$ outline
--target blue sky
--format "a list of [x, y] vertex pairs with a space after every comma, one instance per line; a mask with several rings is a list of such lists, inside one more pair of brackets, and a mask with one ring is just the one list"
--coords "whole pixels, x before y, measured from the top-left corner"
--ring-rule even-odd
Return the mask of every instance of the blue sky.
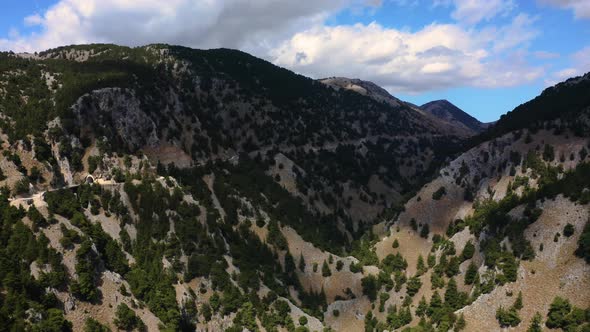
[[493, 121], [506, 112], [537, 95], [546, 87], [570, 77], [590, 71], [590, 1], [586, 0], [354, 0], [321, 0], [307, 1], [275, 0], [171, 0], [166, 2], [155, 0], [3, 0], [0, 4], [0, 50], [37, 51], [66, 44], [97, 42], [111, 42], [133, 46], [161, 42], [200, 48], [226, 47], [238, 48], [313, 78], [344, 76], [370, 80], [384, 87], [395, 96], [419, 105], [435, 99], [447, 99], [484, 122]]
[[[539, 36], [530, 41], [530, 50], [554, 53], [555, 58], [547, 59], [540, 59], [530, 58], [531, 63], [557, 70], [570, 67], [571, 62], [568, 56], [578, 51], [585, 46], [590, 46], [590, 18], [585, 19], [575, 18], [571, 10], [565, 10], [534, 1], [519, 1], [518, 10], [529, 13], [537, 18], [535, 26], [539, 31]], [[552, 77], [533, 81], [529, 83], [505, 88], [475, 88], [467, 86], [448, 89], [443, 89], [415, 94], [396, 93], [399, 98], [420, 105], [436, 99], [448, 99], [461, 108], [483, 121], [494, 121], [502, 114], [535, 97], [550, 83], [554, 83]], [[413, 30], [433, 22], [448, 23], [454, 22], [451, 16], [453, 8], [449, 6], [435, 6], [415, 1], [409, 1], [404, 5], [400, 5], [399, 1], [384, 2], [381, 8], [371, 15], [361, 15], [354, 11], [344, 11], [331, 20], [330, 24], [336, 25], [343, 24], [353, 24], [359, 22], [369, 23], [375, 21], [387, 26], [391, 26]], [[510, 16], [494, 18], [491, 22], [497, 24], [509, 20]], [[590, 67], [586, 67], [576, 74], [590, 71]]]

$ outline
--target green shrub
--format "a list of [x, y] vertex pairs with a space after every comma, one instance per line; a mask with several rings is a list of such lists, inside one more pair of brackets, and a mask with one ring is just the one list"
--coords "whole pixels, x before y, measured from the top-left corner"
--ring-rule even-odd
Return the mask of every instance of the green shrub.
[[298, 266], [300, 271], [302, 272], [306, 272], [305, 271], [306, 264], [303, 256], [301, 252]]
[[84, 331], [85, 332], [110, 332], [110, 330], [107, 326], [103, 325], [99, 322], [96, 320], [92, 318], [87, 318], [85, 322]]
[[440, 200], [447, 192], [446, 193], [446, 188], [443, 186], [441, 186], [441, 187], [434, 192], [433, 191], [432, 198], [432, 199], [436, 200]]
[[298, 321], [301, 326], [303, 326], [307, 325], [308, 321], [307, 317], [305, 316], [300, 316]]
[[361, 283], [363, 292], [363, 294], [367, 296], [371, 302], [375, 301], [377, 297], [377, 293], [380, 287], [380, 286], [376, 277], [372, 275], [367, 276], [361, 279]]
[[572, 306], [568, 300], [560, 297], [555, 297], [550, 306], [547, 316], [546, 326], [551, 329], [561, 328], [565, 331], [577, 331], [577, 328], [582, 324], [590, 322], [590, 318], [586, 311], [576, 307]]
[[421, 237], [424, 238], [428, 238], [429, 232], [429, 226], [428, 224], [424, 224], [421, 229], [420, 234]]
[[574, 226], [572, 224], [568, 223], [564, 228], [563, 233], [563, 235], [567, 237], [571, 237], [574, 234], [575, 230]]
[[496, 312], [496, 317], [501, 327], [515, 327], [519, 325], [521, 321], [517, 310], [513, 308], [511, 308], [507, 310], [502, 307], [499, 307]]
[[465, 284], [470, 285], [474, 284], [478, 279], [479, 279], [477, 266], [472, 262], [469, 265], [465, 274], [465, 281], [464, 279]]
[[407, 290], [407, 295], [411, 297], [412, 297], [418, 292], [422, 285], [422, 283], [419, 277], [415, 276], [413, 276], [408, 280], [406, 288]]
[[410, 223], [411, 228], [415, 231], [419, 230], [418, 229], [418, 225], [416, 220], [414, 219], [416, 218], [411, 218]]
[[114, 323], [119, 329], [128, 330], [140, 329], [141, 331], [144, 327], [144, 324], [139, 317], [138, 318], [133, 310], [128, 307], [125, 303], [121, 303], [117, 308], [115, 315]]
[[324, 277], [328, 277], [332, 275], [330, 268], [326, 261], [324, 261], [322, 267], [322, 276]]
[[29, 193], [30, 187], [29, 189], [30, 183], [29, 179], [25, 177], [15, 183], [14, 190], [15, 194], [20, 195], [24, 194]]
[[585, 259], [586, 262], [590, 264], [590, 219], [586, 224], [580, 237], [578, 241], [578, 247], [575, 252], [576, 255], [581, 258]]
[[527, 332], [541, 332], [543, 331], [542, 326], [542, 317], [540, 313], [538, 312], [536, 312], [534, 316], [528, 329], [527, 328]]
[[543, 159], [548, 162], [550, 162], [554, 160], [555, 158], [555, 154], [553, 146], [549, 145], [550, 144], [545, 144], [543, 154]]
[[463, 261], [468, 260], [472, 258], [475, 252], [475, 246], [470, 239], [466, 244], [461, 255], [463, 259]]

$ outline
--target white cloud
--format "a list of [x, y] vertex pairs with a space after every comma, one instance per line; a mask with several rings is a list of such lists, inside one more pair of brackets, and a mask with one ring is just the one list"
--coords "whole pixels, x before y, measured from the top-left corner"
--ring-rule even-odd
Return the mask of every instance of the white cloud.
[[303, 1], [278, 0], [136, 0], [61, 0], [41, 15], [37, 14], [25, 18], [25, 25], [39, 25], [41, 32], [17, 38], [0, 39], [0, 49], [10, 49], [18, 51], [36, 51], [67, 44], [95, 42], [110, 42], [131, 45], [140, 45], [159, 42], [164, 42], [204, 48], [221, 47], [256, 49], [288, 37], [303, 27], [323, 22], [326, 16], [348, 6], [378, 6], [379, 2], [372, 0], [325, 0]]
[[[432, 24], [414, 32], [402, 31], [384, 27], [376, 23], [334, 27], [320, 26], [298, 33], [271, 52], [271, 60], [278, 64], [313, 77], [340, 76], [358, 77], [370, 80], [387, 87], [394, 91], [417, 92], [461, 86], [497, 87], [512, 86], [532, 81], [540, 77], [544, 72], [542, 68], [531, 67], [526, 60], [526, 52], [511, 50], [526, 44], [536, 34], [528, 33], [522, 18], [517, 16], [509, 25], [496, 29], [472, 30], [453, 24]], [[518, 32], [519, 38], [514, 37]]]
[[545, 4], [571, 10], [574, 12], [574, 16], [579, 19], [590, 19], [590, 0], [538, 0], [541, 4]]
[[447, 62], [432, 62], [434, 63], [429, 63], [424, 65], [421, 70], [422, 72], [427, 74], [442, 73], [450, 71], [453, 67], [453, 65]]
[[[315, 78], [338, 75], [367, 79], [396, 91], [419, 92], [458, 86], [494, 87], [517, 85], [534, 80], [543, 74], [542, 69], [529, 66], [526, 60], [526, 45], [538, 34], [533, 26], [536, 19], [524, 14], [515, 15], [508, 23], [499, 26], [481, 23], [499, 15], [505, 15], [515, 8], [512, 1], [488, 0], [451, 0], [455, 7], [452, 15], [460, 21], [455, 24], [433, 23], [415, 31], [383, 27], [379, 23], [327, 26], [326, 21], [345, 8], [353, 14], [369, 13], [382, 5], [383, 0], [324, 0], [304, 1], [282, 0], [128, 0], [61, 0], [43, 13], [32, 15], [24, 19], [25, 24], [39, 27], [35, 33], [22, 35], [15, 32], [5, 39], [0, 39], [0, 49], [20, 51], [37, 51], [64, 45], [97, 42], [107, 42], [133, 46], [162, 42], [200, 48], [228, 47], [241, 49], [285, 67]], [[399, 3], [407, 0], [387, 0]]]
[[473, 25], [483, 21], [488, 21], [499, 15], [505, 15], [511, 12], [516, 6], [512, 0], [433, 0], [433, 7], [442, 6], [446, 7], [453, 5], [455, 8], [451, 15], [456, 20], [466, 24]]
[[524, 45], [535, 38], [540, 33], [533, 27], [533, 23], [537, 20], [526, 14], [520, 13], [512, 19], [512, 20], [509, 24], [498, 29], [496, 35], [500, 37], [494, 41], [494, 49], [497, 51], [501, 51]]
[[580, 71], [580, 74], [590, 71], [590, 46], [588, 46], [578, 51], [572, 55], [572, 58], [577, 67]]
[[30, 26], [40, 25], [44, 22], [43, 21], [42, 17], [38, 14], [33, 14], [35, 15], [32, 15], [25, 17], [24, 21], [25, 25]]
[[570, 57], [570, 62], [568, 67], [558, 70], [552, 73], [550, 77], [545, 80], [546, 86], [551, 86], [556, 84], [569, 78], [582, 75], [590, 71], [590, 46], [587, 46], [574, 53]]
[[555, 59], [560, 57], [560, 55], [561, 54], [552, 52], [546, 51], [537, 51], [533, 52], [533, 54], [537, 59], [547, 60], [545, 59]]

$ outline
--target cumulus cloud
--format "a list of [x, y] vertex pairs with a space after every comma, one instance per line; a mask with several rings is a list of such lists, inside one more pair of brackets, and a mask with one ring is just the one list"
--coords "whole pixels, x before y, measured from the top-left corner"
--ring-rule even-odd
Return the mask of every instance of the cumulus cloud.
[[538, 0], [541, 4], [545, 4], [565, 9], [569, 9], [573, 11], [576, 18], [581, 19], [590, 19], [590, 1], [586, 0]]
[[[20, 51], [38, 51], [62, 45], [103, 42], [134, 46], [162, 42], [200, 48], [228, 47], [241, 49], [303, 74], [316, 78], [338, 75], [367, 79], [395, 91], [420, 92], [459, 86], [495, 87], [517, 85], [534, 80], [543, 74], [543, 70], [527, 63], [526, 44], [539, 34], [533, 27], [536, 19], [525, 14], [514, 14], [504, 25], [482, 24], [496, 16], [509, 14], [515, 6], [512, 0], [444, 0], [439, 5], [455, 6], [452, 16], [458, 20], [452, 24], [433, 23], [414, 31], [400, 30], [383, 26], [377, 23], [333, 26], [325, 23], [336, 14], [346, 9], [354, 15], [375, 10], [382, 5], [383, 0], [325, 0], [303, 1], [281, 0], [135, 0], [61, 0], [44, 12], [26, 17], [23, 23], [28, 26], [37, 26], [34, 33], [22, 35], [15, 32], [5, 39], [0, 39], [0, 49]], [[410, 5], [410, 0], [387, 0]]]
[[21, 51], [37, 51], [66, 44], [96, 42], [110, 42], [131, 45], [139, 45], [162, 42], [205, 48], [222, 47], [257, 49], [290, 35], [306, 26], [317, 24], [324, 21], [326, 16], [347, 6], [378, 6], [380, 2], [373, 0], [325, 0], [303, 1], [279, 0], [139, 0], [135, 1], [123, 0], [61, 0], [41, 15], [37, 14], [25, 18], [26, 25], [39, 25], [40, 32], [18, 38], [0, 40], [0, 49], [11, 49]]
[[501, 87], [510, 86], [532, 81], [543, 75], [543, 69], [531, 67], [526, 60], [526, 52], [506, 52], [507, 48], [521, 45], [535, 34], [524, 34], [522, 38], [515, 39], [514, 35], [524, 29], [523, 20], [517, 16], [509, 25], [500, 28], [479, 30], [467, 29], [455, 24], [432, 24], [414, 32], [403, 31], [384, 27], [374, 22], [367, 25], [360, 24], [334, 27], [321, 26], [298, 33], [271, 52], [272, 61], [313, 77], [340, 76], [348, 76], [359, 77], [374, 81], [394, 91], [420, 92], [457, 86]]

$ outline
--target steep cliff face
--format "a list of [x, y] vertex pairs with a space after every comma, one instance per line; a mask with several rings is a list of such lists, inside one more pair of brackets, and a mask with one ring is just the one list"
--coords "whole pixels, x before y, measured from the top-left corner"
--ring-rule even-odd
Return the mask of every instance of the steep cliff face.
[[[570, 300], [561, 327], [574, 330], [588, 327], [587, 319], [580, 314], [590, 303], [588, 204], [590, 197], [588, 104], [584, 105], [583, 79], [570, 80], [511, 113], [491, 129], [467, 143], [465, 137], [407, 105], [377, 101], [371, 94], [382, 90], [365, 86], [366, 92], [332, 87], [297, 75], [240, 52], [228, 50], [200, 51], [160, 44], [132, 49], [105, 44], [60, 48], [29, 57], [0, 53], [0, 97], [2, 151], [0, 205], [0, 326], [18, 329], [59, 330], [128, 329], [206, 331], [302, 330], [377, 331], [411, 328], [418, 331], [501, 330], [502, 325], [525, 331], [538, 311], [548, 326], [557, 326], [547, 316], [556, 295]], [[574, 98], [563, 117], [552, 112], [556, 93]], [[545, 115], [522, 125], [521, 112], [544, 105]]]
[[160, 142], [156, 125], [152, 119], [142, 110], [140, 102], [133, 92], [115, 88], [103, 88], [83, 96], [71, 107], [76, 117], [76, 122], [80, 130], [98, 139], [107, 138], [113, 143], [120, 145], [129, 151], [136, 151], [142, 148], [156, 147]]

